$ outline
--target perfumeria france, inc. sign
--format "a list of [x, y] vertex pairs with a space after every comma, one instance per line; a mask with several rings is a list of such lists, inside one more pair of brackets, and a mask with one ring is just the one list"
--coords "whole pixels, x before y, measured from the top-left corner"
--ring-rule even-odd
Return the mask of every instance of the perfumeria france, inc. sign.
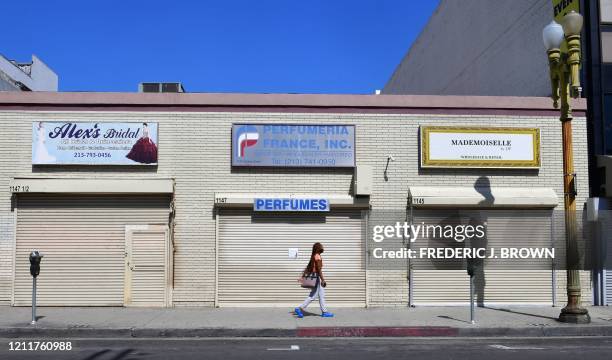
[[231, 154], [232, 166], [253, 167], [355, 167], [355, 125], [286, 124], [232, 124], [232, 145]]
[[536, 128], [505, 128], [483, 127], [450, 127], [422, 126], [420, 132], [421, 166], [425, 168], [430, 167], [495, 168], [539, 168], [541, 163], [540, 156], [540, 130]]
[[33, 122], [32, 127], [32, 165], [158, 165], [158, 127], [157, 123], [140, 123], [136, 122], [120, 123], [84, 122]]

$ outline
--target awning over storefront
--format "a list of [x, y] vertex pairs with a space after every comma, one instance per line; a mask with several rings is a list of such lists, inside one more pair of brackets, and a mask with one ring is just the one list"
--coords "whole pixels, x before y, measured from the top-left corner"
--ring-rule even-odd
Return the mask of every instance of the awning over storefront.
[[166, 193], [171, 194], [174, 188], [172, 179], [103, 179], [55, 178], [14, 178], [9, 185], [11, 193], [71, 193], [76, 194], [81, 193], [104, 194], [151, 194], [155, 193], [162, 194]]
[[284, 199], [288, 199], [323, 198], [329, 200], [330, 207], [339, 208], [369, 208], [369, 197], [354, 197], [349, 195], [333, 194], [323, 194], [319, 193], [315, 194], [285, 193], [258, 193], [254, 194], [234, 193], [215, 193], [215, 206], [224, 208], [229, 207], [239, 208], [252, 207], [255, 199], [267, 198]]
[[557, 206], [559, 202], [557, 195], [553, 189], [534, 187], [530, 188], [518, 187], [436, 187], [432, 186], [422, 187], [417, 186], [409, 188], [409, 201], [413, 207], [462, 207], [485, 208], [552, 208]]

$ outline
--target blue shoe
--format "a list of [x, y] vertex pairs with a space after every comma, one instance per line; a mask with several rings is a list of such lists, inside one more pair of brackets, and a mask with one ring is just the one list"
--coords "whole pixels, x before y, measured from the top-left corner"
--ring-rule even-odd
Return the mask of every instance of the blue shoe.
[[299, 307], [295, 308], [294, 311], [295, 315], [299, 318], [303, 318], [304, 316], [303, 312], [302, 311]]
[[334, 314], [329, 312], [323, 312], [321, 315], [321, 317], [324, 317], [329, 318], [334, 317]]

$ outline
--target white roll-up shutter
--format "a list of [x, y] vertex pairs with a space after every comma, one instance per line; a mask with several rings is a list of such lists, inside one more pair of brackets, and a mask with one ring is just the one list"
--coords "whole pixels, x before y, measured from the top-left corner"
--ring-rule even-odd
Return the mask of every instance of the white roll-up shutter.
[[602, 266], [604, 284], [603, 289], [603, 296], [605, 299], [605, 304], [612, 307], [612, 211], [600, 211], [599, 218], [599, 232], [602, 243], [603, 267]]
[[[218, 290], [218, 306], [294, 306], [301, 303], [309, 292], [298, 285], [297, 280], [308, 262], [314, 242], [321, 242], [326, 250], [323, 255], [324, 265], [323, 271], [328, 284], [326, 289], [327, 301], [331, 306], [365, 306], [365, 281], [362, 219], [359, 211], [347, 212], [334, 211], [328, 214], [313, 214], [285, 213], [263, 214], [246, 211], [222, 210], [219, 217]], [[297, 259], [289, 259], [288, 252], [290, 248], [296, 248], [300, 251]]]
[[610, 306], [611, 304], [612, 306], [612, 269], [606, 269], [605, 274], [606, 287], [605, 288], [606, 304]]
[[[605, 291], [606, 304], [612, 307], [612, 232], [608, 231], [603, 234], [602, 239], [606, 242], [605, 246], [606, 252], [606, 256], [604, 264], [604, 269], [605, 273], [604, 275], [605, 287], [604, 291]], [[605, 227], [603, 228], [606, 230], [612, 230], [612, 222], [608, 218], [604, 223]]]
[[[459, 216], [464, 219], [463, 224], [467, 224], [471, 214], [476, 214], [476, 218], [487, 219], [487, 246], [498, 249], [502, 247], [551, 247], [551, 228], [552, 212], [548, 210], [475, 210], [456, 211], [450, 210], [430, 210], [420, 209], [414, 211], [414, 223], [439, 224], [451, 224]], [[476, 294], [486, 304], [552, 304], [552, 259], [551, 270], [534, 270], [525, 265], [512, 270], [500, 269], [489, 269], [485, 266], [484, 279], [476, 280]], [[413, 300], [415, 305], [438, 304], [463, 304], [469, 302], [469, 277], [465, 270], [413, 270]], [[520, 260], [520, 264], [526, 264], [529, 260]]]
[[37, 300], [39, 305], [78, 306], [122, 306], [124, 298], [125, 244], [125, 225], [160, 224], [168, 224], [170, 197], [165, 195], [41, 195], [19, 194], [17, 201], [16, 255], [14, 290], [14, 305], [31, 305], [31, 280], [28, 255], [34, 248], [44, 254], [38, 279], [38, 295]]

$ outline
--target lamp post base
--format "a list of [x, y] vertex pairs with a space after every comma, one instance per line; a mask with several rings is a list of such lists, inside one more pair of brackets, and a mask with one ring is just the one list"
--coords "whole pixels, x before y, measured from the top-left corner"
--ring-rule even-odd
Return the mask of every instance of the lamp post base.
[[583, 308], [579, 308], [569, 309], [567, 307], [562, 309], [558, 319], [560, 322], [578, 324], [587, 324], [591, 322], [591, 319], [587, 309]]

